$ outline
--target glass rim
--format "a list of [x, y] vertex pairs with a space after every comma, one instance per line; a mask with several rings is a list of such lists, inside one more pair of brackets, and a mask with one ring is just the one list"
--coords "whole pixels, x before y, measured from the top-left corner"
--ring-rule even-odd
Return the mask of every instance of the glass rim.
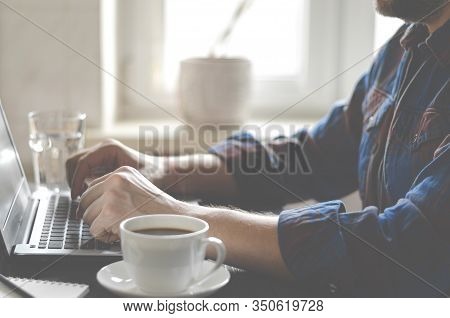
[[251, 64], [250, 60], [244, 57], [241, 57], [237, 56], [235, 57], [193, 57], [185, 59], [181, 61], [181, 64], [242, 64], [247, 65]]
[[72, 119], [85, 120], [87, 116], [85, 112], [78, 111], [74, 110], [62, 110], [54, 109], [52, 110], [40, 110], [32, 111], [28, 113], [28, 118], [30, 119], [37, 118], [41, 116], [52, 116], [50, 115], [62, 116], [63, 118]]

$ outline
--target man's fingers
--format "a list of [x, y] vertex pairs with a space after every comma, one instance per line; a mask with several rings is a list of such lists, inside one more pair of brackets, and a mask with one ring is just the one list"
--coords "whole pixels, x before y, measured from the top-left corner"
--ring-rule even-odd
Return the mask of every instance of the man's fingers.
[[83, 194], [80, 200], [80, 201], [76, 214], [77, 217], [80, 218], [85, 214], [87, 209], [98, 199], [103, 195], [104, 189], [104, 184], [105, 183], [101, 182], [93, 186], [90, 186]]
[[96, 237], [97, 240], [100, 240], [107, 243], [112, 243], [117, 241], [120, 239], [119, 235], [115, 234], [111, 232], [104, 232], [102, 236]]
[[73, 177], [78, 160], [88, 152], [88, 150], [83, 150], [75, 154], [66, 160], [65, 166], [66, 168], [66, 178], [69, 185], [73, 184], [72, 183]]
[[89, 152], [84, 155], [78, 159], [77, 165], [74, 172], [72, 181], [71, 186], [71, 194], [72, 198], [75, 198], [81, 194], [83, 189], [84, 181], [86, 178], [99, 173], [99, 168], [106, 172], [107, 168], [105, 167], [114, 167], [116, 159], [115, 150], [115, 145], [109, 145], [95, 151]]
[[90, 231], [93, 237], [98, 239], [99, 238], [104, 237], [108, 233], [104, 227], [103, 226], [103, 221], [101, 217], [96, 217], [98, 218], [94, 219], [90, 226]]
[[78, 160], [77, 165], [75, 169], [71, 185], [71, 195], [72, 199], [74, 199], [78, 197], [82, 192], [83, 187], [84, 185], [84, 181], [90, 174], [89, 153], [87, 153]]
[[92, 225], [93, 223], [96, 219], [101, 213], [103, 208], [103, 198], [101, 197], [96, 200], [90, 205], [88, 206], [84, 212], [83, 219], [84, 222]]
[[86, 181], [86, 183], [88, 187], [92, 187], [104, 181], [111, 176], [114, 172], [109, 172], [97, 178], [91, 179]]
[[121, 220], [118, 216], [117, 219], [105, 217], [102, 215], [104, 211], [103, 211], [95, 218], [91, 224], [90, 229], [92, 236], [96, 238], [105, 242], [113, 242], [119, 240], [119, 225]]

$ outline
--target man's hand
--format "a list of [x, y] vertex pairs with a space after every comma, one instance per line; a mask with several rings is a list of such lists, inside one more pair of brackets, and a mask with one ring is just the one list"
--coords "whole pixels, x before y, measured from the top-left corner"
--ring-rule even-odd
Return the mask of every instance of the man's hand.
[[90, 225], [90, 230], [93, 236], [108, 243], [119, 239], [119, 224], [125, 219], [140, 215], [149, 214], [162, 214], [166, 213], [175, 214], [180, 212], [186, 204], [173, 198], [158, 188], [134, 168], [123, 166], [115, 171], [105, 175], [95, 180], [88, 186], [87, 190], [83, 193], [77, 213], [78, 217], [83, 217], [84, 221]]
[[[153, 184], [136, 169], [124, 166], [93, 181], [82, 195], [78, 215], [83, 215], [84, 221], [90, 225], [90, 230], [94, 237], [103, 241], [112, 242], [119, 239], [119, 226], [122, 221], [131, 217], [149, 214], [180, 214], [200, 218], [209, 223], [209, 235], [220, 238], [225, 244], [227, 251], [226, 263], [234, 265], [241, 268], [272, 273], [286, 277], [290, 277], [279, 250], [277, 230], [278, 218], [274, 216], [266, 216], [219, 208], [199, 206], [176, 200]], [[208, 249], [206, 257], [213, 258], [215, 253]]]
[[[104, 175], [113, 171], [122, 166], [128, 166], [140, 170], [144, 173], [146, 177], [153, 181], [151, 174], [157, 175], [159, 170], [157, 157], [153, 157], [142, 154], [135, 150], [130, 148], [115, 140], [109, 139], [97, 145], [80, 152], [68, 159], [66, 163], [67, 181], [71, 188], [71, 197], [75, 198], [82, 194], [86, 187], [85, 181], [88, 179], [93, 179]], [[148, 166], [151, 165], [152, 169]]]

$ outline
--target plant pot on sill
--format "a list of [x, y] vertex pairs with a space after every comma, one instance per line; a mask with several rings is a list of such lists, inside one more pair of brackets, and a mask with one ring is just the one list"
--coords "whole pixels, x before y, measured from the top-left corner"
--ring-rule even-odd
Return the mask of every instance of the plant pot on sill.
[[250, 96], [252, 79], [251, 64], [249, 60], [242, 58], [191, 58], [181, 62], [180, 68], [178, 93], [180, 110], [184, 118], [188, 123], [196, 126], [201, 125], [214, 125], [225, 124], [240, 125], [246, 120], [249, 106], [248, 101]]

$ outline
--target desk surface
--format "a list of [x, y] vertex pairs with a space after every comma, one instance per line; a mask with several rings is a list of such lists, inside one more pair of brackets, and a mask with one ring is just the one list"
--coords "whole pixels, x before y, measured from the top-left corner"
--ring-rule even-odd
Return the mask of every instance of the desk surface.
[[[102, 262], [85, 261], [80, 262], [67, 259], [51, 265], [41, 263], [25, 262], [16, 260], [10, 270], [8, 274], [14, 276], [66, 282], [81, 283], [89, 285], [90, 291], [87, 297], [95, 298], [114, 297], [116, 296], [103, 288], [96, 280], [96, 274], [98, 270], [108, 263]], [[298, 286], [267, 276], [237, 269], [232, 267], [228, 267], [231, 274], [231, 279], [229, 283], [211, 297], [227, 298], [231, 297], [236, 298], [240, 298], [249, 297], [253, 298], [290, 297], [303, 297], [310, 296], [307, 292], [300, 290]]]

